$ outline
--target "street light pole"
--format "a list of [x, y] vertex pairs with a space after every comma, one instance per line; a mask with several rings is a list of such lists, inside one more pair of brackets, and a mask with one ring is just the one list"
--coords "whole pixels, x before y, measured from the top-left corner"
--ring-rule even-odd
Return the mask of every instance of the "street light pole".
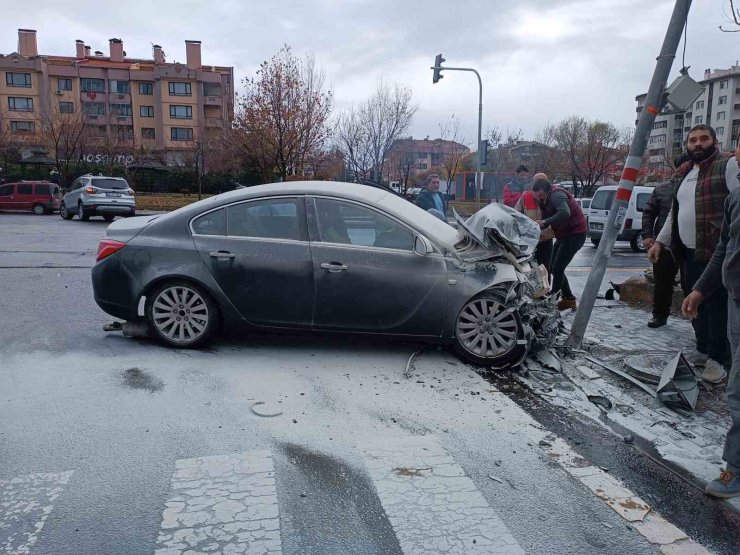
[[475, 193], [476, 211], [480, 210], [480, 191], [482, 187], [481, 163], [482, 155], [480, 151], [482, 139], [482, 80], [479, 73], [474, 68], [445, 67], [441, 66], [441, 62], [445, 61], [440, 54], [435, 58], [435, 66], [430, 67], [434, 72], [433, 84], [443, 77], [439, 74], [442, 70], [463, 71], [474, 72], [477, 78], [479, 85], [478, 129], [477, 132], [477, 163], [476, 168]]
[[642, 163], [642, 159], [655, 118], [665, 104], [664, 95], [666, 85], [691, 5], [691, 0], [676, 0], [674, 8], [649, 88], [645, 103], [645, 108], [641, 111], [637, 126], [616, 194], [613, 201], [583, 294], [571, 328], [571, 333], [567, 341], [567, 345], [574, 348], [580, 348], [615, 241], [623, 222], [630, 197]]

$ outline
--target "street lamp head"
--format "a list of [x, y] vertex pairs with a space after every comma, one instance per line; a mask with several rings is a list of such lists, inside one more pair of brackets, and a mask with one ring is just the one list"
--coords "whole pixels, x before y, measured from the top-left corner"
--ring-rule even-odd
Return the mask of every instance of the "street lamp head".
[[433, 69], [433, 84], [435, 84], [443, 77], [441, 74], [442, 69], [441, 64], [446, 61], [442, 56], [442, 54], [438, 54], [435, 58], [435, 62], [433, 67], [430, 69]]

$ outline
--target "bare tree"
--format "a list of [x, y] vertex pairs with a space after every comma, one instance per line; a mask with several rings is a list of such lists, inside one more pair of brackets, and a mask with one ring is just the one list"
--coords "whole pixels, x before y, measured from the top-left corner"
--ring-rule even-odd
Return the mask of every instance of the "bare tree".
[[523, 139], [523, 133], [521, 129], [512, 129], [507, 127], [506, 130], [502, 130], [499, 126], [495, 126], [487, 130], [485, 137], [488, 142], [488, 161], [487, 166], [493, 174], [497, 175], [512, 165], [511, 148]]
[[366, 129], [357, 110], [351, 108], [340, 116], [336, 129], [335, 139], [337, 149], [342, 155], [348, 171], [352, 176], [352, 181], [360, 181], [368, 178], [372, 164], [371, 148]]
[[312, 151], [319, 151], [328, 139], [331, 131], [329, 124], [332, 101], [331, 91], [325, 91], [323, 73], [318, 70], [312, 57], [302, 61], [295, 57], [288, 45], [284, 45], [276, 55], [261, 64], [256, 76], [244, 80], [244, 93], [239, 97], [234, 131], [229, 141], [251, 164], [260, 169], [266, 181], [274, 173], [284, 182], [288, 175], [302, 172], [301, 166]]
[[447, 181], [447, 191], [449, 192], [452, 186], [458, 173], [464, 169], [466, 159], [470, 153], [470, 149], [467, 145], [465, 140], [461, 138], [459, 129], [460, 123], [453, 113], [450, 120], [440, 125], [440, 137], [444, 142], [440, 143], [440, 149], [441, 165], [443, 169], [443, 176]]
[[55, 112], [45, 117], [42, 123], [39, 139], [49, 150], [51, 155], [55, 160], [57, 168], [60, 174], [60, 185], [65, 186], [69, 176], [71, 164], [77, 161], [83, 152], [83, 147], [90, 141], [91, 130], [87, 117], [83, 112], [79, 111], [71, 114]]
[[614, 167], [625, 160], [628, 150], [625, 144], [626, 130], [620, 130], [611, 123], [596, 121], [591, 121], [579, 116], [572, 116], [549, 128], [546, 133], [552, 133], [556, 148], [563, 153], [565, 163], [569, 169], [574, 183], [575, 193], [586, 196], [591, 196], [596, 183], [604, 178], [610, 167]]
[[719, 29], [723, 32], [733, 33], [736, 32], [740, 32], [740, 8], [736, 8], [733, 0], [729, 0], [729, 14], [725, 11], [725, 16], [728, 22], [738, 27], [738, 29], [724, 29], [720, 24]]
[[391, 177], [396, 177], [400, 180], [401, 184], [400, 190], [404, 193], [406, 193], [411, 178], [417, 166], [417, 154], [414, 150], [413, 145], [413, 139], [409, 137], [405, 139], [401, 139], [395, 142], [390, 151], [388, 156], [389, 158], [388, 165]]
[[564, 157], [557, 147], [555, 140], [553, 127], [547, 126], [536, 134], [532, 145], [529, 164], [529, 168], [532, 173], [539, 172], [547, 174], [550, 179], [556, 178], [563, 170]]

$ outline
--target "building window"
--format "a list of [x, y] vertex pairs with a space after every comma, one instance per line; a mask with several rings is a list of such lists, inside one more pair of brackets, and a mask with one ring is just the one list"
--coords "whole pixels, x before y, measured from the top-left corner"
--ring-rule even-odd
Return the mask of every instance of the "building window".
[[114, 127], [116, 135], [119, 140], [128, 141], [133, 140], [133, 127], [129, 126], [116, 126]]
[[657, 135], [650, 137], [649, 142], [649, 143], [652, 147], [652, 145], [665, 144], [666, 142], [666, 134], [660, 134], [662, 135]]
[[718, 150], [723, 150], [723, 142], [718, 142]]
[[110, 80], [109, 84], [111, 93], [124, 94], [130, 94], [130, 85], [128, 81], [114, 80]]
[[720, 81], [720, 89], [727, 89], [728, 87], [728, 80], [724, 80]]
[[72, 91], [72, 79], [64, 78], [59, 78], [58, 81], [57, 85], [58, 90], [65, 91]]
[[35, 123], [31, 121], [11, 121], [11, 132], [18, 133], [35, 133]]
[[726, 113], [725, 111], [721, 111], [716, 113], [716, 121], [724, 121], [726, 117]]
[[203, 96], [221, 96], [221, 85], [218, 83], [203, 83]]
[[31, 81], [31, 73], [14, 73], [6, 72], [6, 82], [7, 86], [12, 87], [24, 87], [29, 88], [32, 86]]
[[725, 128], [721, 126], [716, 128], [716, 133], [719, 137], [719, 135], [724, 135]]
[[154, 117], [154, 107], [152, 106], [140, 106], [140, 116], [143, 117]]
[[9, 97], [8, 100], [9, 106], [9, 110], [14, 111], [33, 111], [33, 98], [15, 97]]
[[90, 128], [93, 136], [100, 137], [105, 137], [107, 134], [107, 127], [104, 125], [91, 125]]
[[169, 94], [173, 96], [191, 96], [191, 83], [175, 82], [169, 82]]
[[703, 101], [697, 101], [695, 105], [695, 109], [698, 110], [704, 109], [705, 103], [705, 101], [701, 100]]
[[176, 141], [184, 141], [193, 139], [193, 128], [182, 128], [172, 127], [171, 130], [171, 140]]
[[62, 113], [69, 114], [74, 113], [74, 103], [72, 102], [60, 102], [59, 105], [59, 112]]
[[192, 119], [192, 106], [178, 105], [170, 105], [169, 109], [170, 113], [170, 117], [176, 119]]
[[653, 124], [653, 129], [658, 129], [667, 128], [667, 121], [658, 121]]
[[694, 124], [702, 124], [703, 122], [703, 116], [696, 116], [694, 120]]
[[132, 109], [130, 104], [111, 104], [111, 115], [118, 116], [124, 116], [128, 117], [132, 116]]
[[141, 128], [141, 131], [142, 139], [155, 139], [155, 129], [153, 128]]
[[105, 93], [105, 79], [81, 78], [80, 80], [81, 88], [81, 92]]
[[153, 83], [147, 83], [139, 83], [138, 86], [139, 94], [142, 95], [153, 95]]
[[83, 103], [83, 113], [87, 115], [106, 115], [106, 107], [105, 103], [93, 102], [89, 103], [85, 102], [87, 103]]
[[721, 96], [720, 96], [718, 100], [718, 105], [723, 105], [727, 104], [727, 96], [725, 95]]

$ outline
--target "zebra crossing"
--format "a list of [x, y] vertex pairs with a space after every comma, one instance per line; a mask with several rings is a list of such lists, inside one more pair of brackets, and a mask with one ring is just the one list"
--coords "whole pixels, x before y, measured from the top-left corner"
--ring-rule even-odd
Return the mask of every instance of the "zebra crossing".
[[[414, 438], [389, 438], [381, 443], [364, 445], [360, 453], [377, 494], [404, 554], [455, 553], [519, 554], [524, 552], [465, 471], [432, 435]], [[176, 460], [153, 552], [157, 555], [178, 555], [188, 553], [243, 553], [282, 554], [280, 531], [280, 510], [273, 457], [269, 450], [256, 450], [247, 452]], [[69, 471], [57, 474], [34, 474], [0, 482], [0, 554], [31, 554], [55, 501], [65, 490], [73, 471]]]

